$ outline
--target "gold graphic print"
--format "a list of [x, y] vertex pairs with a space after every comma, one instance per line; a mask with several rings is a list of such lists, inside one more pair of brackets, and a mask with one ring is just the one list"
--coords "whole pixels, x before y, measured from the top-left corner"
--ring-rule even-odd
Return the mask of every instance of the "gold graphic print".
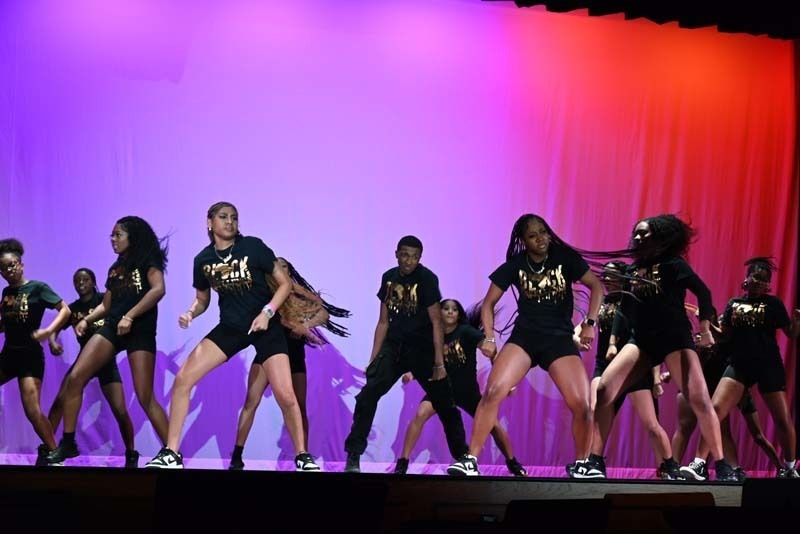
[[6, 295], [3, 299], [2, 305], [3, 313], [3, 319], [10, 322], [13, 321], [19, 323], [23, 323], [27, 321], [29, 313], [28, 297], [28, 293], [21, 293], [17, 295]]
[[118, 295], [125, 294], [140, 294], [143, 290], [143, 284], [141, 272], [137, 268], [128, 273], [124, 266], [119, 266], [110, 271], [109, 276], [109, 288], [113, 293]]
[[745, 303], [741, 303], [737, 302], [732, 305], [731, 316], [731, 324], [735, 327], [749, 327], [764, 326], [766, 317], [766, 303], [760, 303], [753, 304]]
[[457, 339], [444, 345], [444, 359], [447, 363], [461, 365], [466, 365], [466, 354], [459, 340]]
[[632, 293], [638, 297], [646, 297], [653, 296], [661, 292], [660, 282], [661, 284], [660, 264], [654, 264], [653, 266], [646, 268], [643, 272], [639, 272], [630, 282]]
[[606, 302], [601, 305], [598, 316], [598, 321], [601, 331], [610, 331], [613, 325], [614, 317], [619, 306], [619, 302]]
[[233, 259], [230, 263], [222, 262], [203, 265], [204, 275], [209, 282], [212, 288], [220, 294], [231, 293], [236, 293], [240, 294], [252, 288], [253, 284], [253, 280], [251, 272], [248, 265], [249, 255], [239, 259]]
[[402, 315], [411, 316], [417, 313], [418, 299], [418, 283], [408, 284], [403, 284], [389, 281], [387, 283], [385, 304], [391, 315]]
[[[94, 310], [94, 308], [90, 308], [86, 313], [79, 311], [73, 312], [71, 316], [71, 324], [73, 328], [82, 320], [89, 316]], [[99, 328], [104, 325], [104, 319], [99, 319], [90, 325], [91, 329], [95, 330]]]
[[567, 287], [567, 283], [563, 275], [562, 266], [560, 265], [554, 268], [548, 269], [541, 273], [533, 273], [524, 269], [520, 269], [518, 273], [520, 291], [529, 299], [534, 300], [540, 303], [544, 301], [559, 302], [565, 298]]

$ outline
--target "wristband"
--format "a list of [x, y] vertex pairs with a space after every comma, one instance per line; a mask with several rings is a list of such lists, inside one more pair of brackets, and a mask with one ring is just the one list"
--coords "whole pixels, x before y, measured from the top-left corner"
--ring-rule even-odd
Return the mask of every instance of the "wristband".
[[126, 315], [124, 315], [120, 318], [126, 320], [132, 323], [133, 321], [133, 319], [132, 319]]
[[270, 319], [274, 317], [275, 313], [270, 304], [267, 304], [262, 308], [262, 312], [266, 314], [269, 319], [270, 317]]

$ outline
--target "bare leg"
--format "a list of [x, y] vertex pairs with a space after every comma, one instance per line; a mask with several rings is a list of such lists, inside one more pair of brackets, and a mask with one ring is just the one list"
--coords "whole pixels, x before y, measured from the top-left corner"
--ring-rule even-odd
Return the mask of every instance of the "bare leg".
[[569, 355], [556, 360], [550, 365], [548, 372], [558, 388], [572, 414], [572, 430], [575, 447], [576, 458], [582, 459], [588, 456], [591, 445], [593, 430], [593, 416], [590, 403], [589, 381], [581, 359], [577, 356]]
[[267, 386], [269, 385], [266, 372], [262, 366], [254, 363], [251, 367], [248, 376], [248, 384], [245, 402], [238, 419], [237, 427], [236, 446], [243, 448], [253, 424], [256, 411], [260, 403]]
[[305, 451], [304, 445], [305, 441], [301, 413], [292, 385], [292, 381], [288, 355], [284, 354], [277, 354], [268, 358], [262, 365], [266, 373], [267, 379], [272, 389], [274, 397], [283, 414], [284, 422], [297, 454]]
[[120, 433], [127, 450], [134, 450], [134, 434], [133, 425], [127, 409], [122, 382], [112, 382], [101, 387], [103, 393], [110, 407], [119, 427]]
[[409, 424], [406, 431], [401, 457], [408, 459], [421, 434], [423, 428], [426, 422], [436, 413], [431, 402], [426, 400], [421, 402], [413, 419]]
[[45, 444], [52, 450], [57, 446], [56, 442], [50, 421], [44, 415], [40, 407], [41, 380], [33, 377], [20, 377], [18, 380], [21, 399], [26, 416], [31, 423], [35, 431], [44, 444]]
[[293, 388], [296, 396], [302, 419], [302, 423], [304, 434], [304, 450], [308, 450], [309, 432], [309, 425], [307, 415], [307, 405], [306, 401], [307, 395], [307, 374], [303, 372], [301, 373], [292, 373], [291, 375]]
[[155, 431], [162, 443], [167, 443], [169, 427], [166, 413], [154, 396], [153, 389], [155, 362], [155, 354], [148, 351], [136, 351], [128, 353], [128, 359], [132, 374], [136, 396], [141, 406], [147, 415]]

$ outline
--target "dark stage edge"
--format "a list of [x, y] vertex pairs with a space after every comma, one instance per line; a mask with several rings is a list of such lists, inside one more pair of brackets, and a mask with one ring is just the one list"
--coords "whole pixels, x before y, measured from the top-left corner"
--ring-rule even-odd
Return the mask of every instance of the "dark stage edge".
[[505, 477], [452, 478], [444, 476], [410, 475], [198, 470], [129, 470], [106, 468], [45, 468], [2, 466], [0, 470], [0, 528], [4, 532], [127, 532], [138, 533], [225, 532], [299, 532], [528, 532], [545, 527], [561, 532], [687, 532], [740, 531], [744, 528], [775, 530], [785, 518], [785, 527], [794, 529], [800, 502], [800, 480], [750, 479], [742, 484], [612, 480], [597, 481], [537, 478], [517, 479]]

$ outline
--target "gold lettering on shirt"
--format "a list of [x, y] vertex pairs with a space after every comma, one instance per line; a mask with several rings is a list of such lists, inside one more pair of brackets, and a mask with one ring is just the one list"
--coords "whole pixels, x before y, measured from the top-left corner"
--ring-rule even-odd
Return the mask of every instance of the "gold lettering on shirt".
[[19, 323], [23, 323], [27, 321], [29, 313], [28, 294], [26, 293], [20, 293], [17, 295], [6, 295], [3, 299], [2, 305], [3, 311], [3, 319], [10, 322], [13, 321]]
[[248, 265], [249, 257], [246, 256], [240, 259], [234, 259], [228, 263], [221, 262], [203, 265], [203, 271], [205, 276], [212, 288], [220, 294], [229, 293], [243, 293], [253, 287], [253, 280], [251, 272]]
[[388, 281], [387, 283], [385, 304], [392, 315], [401, 315], [411, 316], [417, 313], [418, 299], [418, 283], [406, 284]]
[[[94, 310], [94, 308], [90, 308], [86, 313], [79, 311], [73, 312], [71, 315], [71, 324], [73, 328], [82, 320], [89, 316]], [[100, 327], [104, 325], [104, 319], [99, 319], [90, 325], [90, 329], [93, 330], [99, 329]]]
[[598, 314], [598, 321], [601, 331], [610, 331], [613, 325], [613, 321], [619, 305], [619, 302], [606, 302], [602, 304]]
[[759, 303], [753, 304], [741, 302], [737, 302], [732, 305], [731, 316], [731, 324], [735, 327], [749, 327], [764, 326], [766, 318], [766, 303]]
[[563, 275], [563, 265], [558, 265], [557, 267], [548, 269], [541, 273], [534, 273], [520, 268], [518, 274], [518, 280], [520, 291], [529, 299], [534, 300], [540, 303], [544, 301], [559, 302], [565, 298], [567, 287], [567, 282]]
[[124, 266], [120, 265], [109, 272], [109, 285], [112, 292], [118, 295], [125, 294], [140, 294], [143, 290], [143, 282], [141, 272], [137, 268], [128, 273]]
[[638, 297], [646, 297], [653, 296], [661, 292], [661, 284], [660, 264], [655, 264], [638, 272], [630, 282], [631, 289], [632, 293]]
[[457, 339], [449, 343], [446, 343], [444, 347], [444, 356], [445, 362], [452, 364], [462, 365], [466, 364], [466, 354], [459, 340]]

